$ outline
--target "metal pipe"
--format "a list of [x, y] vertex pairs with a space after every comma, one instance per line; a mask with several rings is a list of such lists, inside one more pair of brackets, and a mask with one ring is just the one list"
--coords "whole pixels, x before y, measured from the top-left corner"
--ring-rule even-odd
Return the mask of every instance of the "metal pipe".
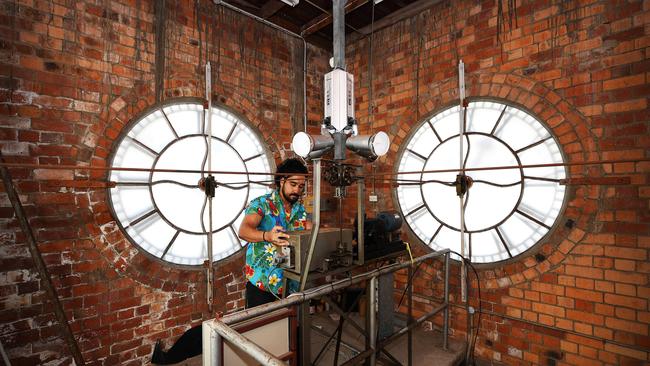
[[357, 264], [362, 265], [365, 263], [365, 242], [364, 244], [365, 236], [365, 189], [365, 180], [363, 177], [363, 168], [357, 168], [357, 174], [359, 178], [357, 182], [358, 191], [357, 200]]
[[450, 253], [445, 254], [445, 271], [444, 294], [444, 303], [446, 306], [444, 311], [443, 320], [443, 349], [448, 350], [448, 331], [449, 323], [448, 325], [449, 319], [449, 275], [450, 257]]
[[[413, 322], [412, 324], [408, 325], [385, 339], [380, 341], [377, 346], [378, 349], [383, 349], [401, 336], [408, 331], [418, 325], [425, 320], [434, 315], [446, 307], [444, 304], [437, 307], [430, 312], [422, 316]], [[365, 351], [359, 354], [353, 358], [344, 363], [343, 366], [350, 365], [356, 365], [362, 360], [368, 358], [372, 354], [377, 351], [374, 349], [366, 349]]]
[[[376, 303], [377, 283], [378, 281], [377, 276], [373, 276], [370, 280], [368, 286], [368, 306], [369, 328], [368, 332], [369, 340], [368, 348], [376, 351], [377, 341], [377, 337], [376, 310]], [[372, 352], [370, 356], [370, 366], [374, 366], [376, 363], [376, 352]]]
[[[466, 110], [464, 109], [465, 95], [465, 84], [464, 63], [460, 59], [458, 67], [459, 97], [459, 169], [463, 169], [465, 165], [464, 162], [464, 146], [463, 146], [465, 130], [464, 125], [465, 121], [464, 117]], [[465, 229], [464, 200], [464, 193], [460, 192], [459, 196], [460, 214], [460, 253], [463, 258], [466, 256]], [[461, 298], [463, 302], [467, 302], [467, 283], [466, 285], [467, 271], [466, 265], [464, 259], [461, 263]]]
[[2, 356], [3, 361], [6, 366], [11, 366], [11, 363], [4, 349], [2, 342], [0, 342], [0, 353]]
[[[346, 321], [354, 327], [360, 334], [365, 335], [367, 334], [364, 328], [359, 325], [355, 320], [349, 317], [348, 313], [347, 313], [342, 309], [333, 301], [328, 297], [324, 297], [324, 300], [329, 304], [332, 309], [342, 317], [344, 317]], [[362, 296], [360, 295], [357, 297], [359, 298]]]
[[307, 86], [307, 77], [306, 79], [307, 72], [307, 46], [305, 38], [301, 36], [303, 43], [303, 116], [304, 132], [307, 133], [307, 94], [306, 90]]
[[306, 284], [315, 247], [320, 225], [320, 205], [321, 171], [321, 159], [313, 159], [313, 184], [314, 188], [313, 199], [313, 211], [312, 230], [310, 238], [310, 245], [306, 261], [303, 267], [300, 282], [300, 291], [304, 291]]
[[[207, 238], [207, 271], [206, 275], [207, 279], [207, 287], [206, 292], [208, 312], [212, 313], [213, 295], [213, 279], [214, 275], [213, 270], [213, 214], [212, 210], [213, 206], [213, 197], [209, 190], [206, 186], [205, 192], [208, 196], [208, 216], [209, 220], [208, 227], [209, 228]], [[211, 67], [210, 62], [207, 62], [205, 66], [205, 90], [207, 102], [207, 110], [204, 110], [205, 118], [207, 121], [208, 138], [207, 151], [207, 156], [208, 170], [212, 170], [212, 117], [211, 113], [212, 109], [211, 90], [212, 92], [211, 75]], [[203, 217], [199, 218], [202, 222]]]
[[[41, 283], [45, 289], [49, 300], [52, 304], [54, 313], [60, 326], [62, 335], [67, 345], [74, 360], [77, 365], [86, 365], [78, 344], [75, 338], [59, 298], [39, 249], [32, 229], [30, 225], [19, 197], [12, 182], [11, 174], [5, 166], [0, 166], [0, 173], [5, 191], [14, 209], [16, 217], [27, 242], [32, 259], [41, 279]], [[2, 160], [2, 156], [0, 152], [0, 163]]]
[[334, 59], [333, 68], [345, 70], [345, 6], [346, 0], [333, 0], [333, 11], [332, 15], [333, 19], [333, 57]]
[[217, 5], [223, 5], [224, 7], [256, 20], [277, 30], [279, 30], [294, 37], [302, 39], [303, 45], [303, 114], [304, 130], [306, 133], [307, 127], [307, 113], [306, 82], [307, 60], [307, 44], [305, 38], [300, 34], [295, 33], [274, 23], [234, 6], [221, 0], [212, 0]]
[[202, 364], [205, 366], [222, 366], [223, 360], [220, 344], [221, 342], [221, 338], [217, 332], [212, 328], [208, 326], [202, 326]]
[[[409, 326], [413, 321], [413, 283], [407, 284], [408, 298], [408, 322]], [[408, 366], [412, 366], [413, 362], [412, 357], [412, 338], [413, 336], [411, 328], [409, 328], [407, 338], [407, 346], [408, 362]], [[407, 278], [413, 279], [413, 266], [408, 266]]]
[[[227, 324], [231, 324], [250, 319], [263, 314], [295, 304], [304, 302], [311, 299], [320, 297], [335, 291], [364, 281], [371, 277], [393, 272], [405, 268], [413, 263], [416, 264], [425, 260], [442, 256], [449, 252], [448, 248], [440, 251], [432, 252], [414, 259], [413, 262], [399, 263], [392, 264], [367, 272], [301, 292], [294, 293], [283, 299], [266, 304], [232, 313], [225, 316], [219, 320]], [[205, 321], [207, 322], [215, 321], [214, 319]]]
[[[341, 345], [347, 349], [357, 354], [359, 354], [361, 351], [349, 344], [344, 341], [341, 341]], [[312, 324], [311, 329], [314, 331], [318, 333], [324, 337], [331, 337], [328, 333], [321, 329], [313, 325]]]
[[215, 320], [207, 325], [232, 345], [249, 355], [262, 365], [279, 366], [285, 366], [285, 363], [280, 360], [256, 344], [252, 342], [230, 327], [221, 321]]
[[405, 333], [409, 331], [421, 323], [425, 320], [436, 314], [448, 306], [444, 304], [442, 304], [425, 314], [418, 318], [410, 324], [407, 325], [398, 331], [394, 333], [385, 339], [379, 342], [379, 346], [378, 347], [382, 348], [388, 345], [394, 341]]
[[[374, 295], [370, 295], [376, 291], [377, 285], [377, 277], [387, 273], [394, 272], [425, 260], [443, 255], [449, 255], [449, 249], [437, 251], [415, 258], [412, 262], [396, 263], [329, 284], [305, 291], [293, 294], [284, 299], [227, 315], [220, 319], [213, 319], [203, 322], [206, 326], [214, 328], [224, 328], [237, 333], [226, 325], [250, 319], [263, 314], [298, 303], [304, 303], [309, 300], [319, 297], [349, 286], [365, 281], [370, 278], [369, 284], [369, 303], [373, 304], [371, 315], [374, 315]], [[424, 315], [401, 330], [379, 343], [380, 350], [398, 337], [439, 311], [448, 306], [444, 304]], [[345, 363], [348, 364], [353, 360], [363, 359], [371, 354], [373, 359], [377, 348], [375, 336], [376, 332], [373, 319], [369, 327], [370, 344], [374, 346]], [[228, 336], [219, 331], [220, 335], [229, 340]], [[256, 351], [241, 349], [249, 354]], [[267, 355], [257, 354], [262, 358]], [[264, 364], [265, 360], [258, 360]], [[362, 354], [366, 357], [359, 358]]]
[[[12, 163], [0, 163], [0, 167], [15, 168], [50, 169], [55, 170], [76, 170], [99, 171], [122, 171], [145, 172], [182, 173], [194, 174], [199, 173], [206, 173], [228, 175], [281, 175], [281, 174], [265, 172], [244, 172], [222, 171], [212, 171], [185, 169], [157, 169], [145, 168], [111, 167], [88, 166], [68, 165], [36, 164]], [[541, 168], [556, 167], [569, 167], [590, 165], [611, 164], [650, 162], [650, 157], [646, 158], [611, 160], [613, 159], [599, 160], [593, 160], [582, 162], [520, 165], [480, 167], [457, 169], [445, 169], [418, 171], [410, 171], [397, 173], [393, 172], [368, 174], [364, 177], [422, 174], [437, 173], [460, 172], [480, 171]], [[292, 175], [308, 175], [298, 173]]]

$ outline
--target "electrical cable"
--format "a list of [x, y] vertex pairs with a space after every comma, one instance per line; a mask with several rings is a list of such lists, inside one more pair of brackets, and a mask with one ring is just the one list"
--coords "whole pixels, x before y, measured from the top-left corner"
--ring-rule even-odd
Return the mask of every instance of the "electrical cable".
[[[472, 360], [470, 364], [468, 359], [467, 365], [474, 365], [473, 360], [474, 355], [475, 351], [476, 342], [480, 328], [481, 323], [482, 309], [482, 300], [481, 295], [480, 280], [478, 272], [472, 263], [469, 259], [462, 256], [457, 252], [451, 249], [450, 252], [455, 254], [461, 258], [465, 263], [469, 265], [475, 275], [477, 282], [478, 308], [478, 316], [476, 328], [475, 332], [473, 336], [469, 333], [472, 330], [468, 329], [468, 334], [470, 334], [470, 342], [468, 345], [468, 350], [472, 349], [471, 350], [470, 355]], [[468, 283], [468, 289], [470, 288]], [[468, 282], [470, 281], [467, 279]]]
[[[440, 173], [479, 171], [522, 169], [544, 168], [553, 167], [568, 167], [594, 165], [609, 164], [636, 163], [649, 162], [650, 157], [646, 158], [626, 159], [616, 159], [592, 160], [580, 162], [518, 165], [481, 167], [461, 169], [443, 169], [420, 171], [392, 172], [377, 173], [365, 175], [365, 177], [419, 174]], [[193, 174], [200, 173], [202, 170], [190, 169], [160, 169], [144, 168], [122, 167], [110, 167], [67, 165], [39, 164], [11, 163], [0, 163], [0, 165], [9, 168], [29, 168], [40, 169], [63, 170], [102, 171], [121, 171], [144, 172], [157, 172], [172, 173]], [[222, 171], [206, 171], [206, 173], [229, 175], [283, 175], [283, 174], [264, 172], [244, 172]], [[312, 174], [306, 173], [295, 173], [296, 176], [309, 176]]]
[[[482, 299], [480, 281], [479, 277], [478, 272], [475, 267], [469, 259], [462, 256], [457, 252], [453, 250], [448, 250], [452, 253], [460, 257], [465, 263], [469, 265], [475, 275], [477, 282], [478, 311], [477, 325], [475, 326], [475, 330], [474, 335], [471, 335], [471, 330], [468, 329], [468, 334], [470, 334], [470, 342], [467, 348], [472, 350], [470, 354], [472, 358], [472, 362], [474, 357], [476, 342], [480, 328], [481, 324], [482, 310]], [[398, 311], [401, 306], [407, 291], [412, 282], [413, 279], [417, 273], [424, 261], [421, 261], [418, 265], [413, 272], [411, 276], [407, 282], [406, 286], [403, 291], [398, 304], [394, 311]], [[473, 363], [468, 363], [467, 365], [473, 365]]]

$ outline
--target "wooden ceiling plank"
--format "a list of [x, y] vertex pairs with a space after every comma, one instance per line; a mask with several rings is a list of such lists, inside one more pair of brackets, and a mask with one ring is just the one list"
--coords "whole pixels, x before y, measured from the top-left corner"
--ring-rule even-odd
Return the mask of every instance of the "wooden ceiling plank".
[[[331, 24], [333, 20], [331, 14], [322, 14], [309, 22], [304, 26], [302, 28], [301, 34], [305, 37], [310, 35]], [[346, 14], [360, 7], [370, 0], [352, 0], [347, 2], [344, 9]]]
[[428, 9], [443, 1], [441, 0], [419, 0], [382, 18], [374, 23], [374, 25], [369, 25], [359, 29], [357, 33], [351, 34], [348, 41], [353, 42], [362, 38], [366, 35], [370, 34], [372, 28], [375, 32], [383, 28], [387, 27], [407, 18], [414, 16]]
[[286, 5], [281, 1], [279, 0], [269, 0], [261, 7], [260, 12], [260, 17], [264, 19], [267, 19], [272, 16], [278, 11]]

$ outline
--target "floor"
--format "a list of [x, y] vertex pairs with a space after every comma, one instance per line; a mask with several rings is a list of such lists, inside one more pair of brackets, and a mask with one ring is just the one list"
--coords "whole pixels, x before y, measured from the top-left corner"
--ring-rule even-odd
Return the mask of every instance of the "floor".
[[[465, 349], [464, 343], [450, 340], [448, 350], [442, 350], [443, 340], [442, 333], [435, 330], [427, 330], [421, 326], [413, 329], [412, 348], [413, 356], [412, 361], [413, 366], [423, 365], [430, 366], [434, 365], [447, 366], [454, 366], [461, 363]], [[315, 360], [323, 346], [338, 325], [338, 316], [321, 314], [313, 318], [312, 328], [315, 328], [311, 336], [311, 359]], [[337, 364], [341, 364], [358, 354], [358, 350], [364, 350], [365, 337], [351, 325], [344, 325], [344, 329]], [[407, 334], [405, 334], [386, 347], [387, 352], [405, 366], [408, 362], [408, 341]], [[336, 348], [336, 336], [328, 347], [318, 359], [316, 365], [333, 365]], [[377, 361], [377, 365], [394, 365], [387, 356], [381, 354]], [[364, 327], [364, 322], [357, 313], [350, 316], [359, 326]], [[400, 329], [400, 325], [396, 325], [395, 330]]]
[[[464, 343], [450, 339], [448, 350], [442, 350], [443, 339], [441, 332], [436, 330], [428, 330], [422, 327], [417, 327], [413, 330], [412, 347], [414, 357], [412, 361], [412, 366], [430, 366], [434, 365], [445, 366], [455, 366], [461, 364], [465, 348]], [[338, 316], [331, 314], [322, 313], [312, 317], [311, 350], [311, 357], [314, 365], [333, 365], [336, 348], [336, 335], [319, 357], [318, 354], [338, 325]], [[338, 366], [358, 354], [358, 350], [364, 350], [365, 337], [352, 326], [347, 324], [344, 329], [338, 354]], [[385, 348], [388, 352], [403, 365], [408, 365], [408, 344], [407, 335], [405, 334]], [[200, 355], [178, 364], [189, 366], [198, 366], [203, 363]], [[377, 359], [377, 365], [395, 365], [383, 354]], [[359, 325], [363, 327], [364, 323], [357, 313], [350, 316]], [[394, 327], [399, 330], [399, 324]]]

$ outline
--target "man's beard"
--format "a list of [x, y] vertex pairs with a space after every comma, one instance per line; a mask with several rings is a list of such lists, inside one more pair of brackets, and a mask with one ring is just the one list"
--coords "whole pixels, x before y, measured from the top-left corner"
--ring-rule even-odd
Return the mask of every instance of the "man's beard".
[[293, 204], [297, 202], [299, 200], [300, 196], [297, 194], [293, 194], [287, 195], [287, 194], [283, 192], [283, 195], [286, 200], [290, 203]]

